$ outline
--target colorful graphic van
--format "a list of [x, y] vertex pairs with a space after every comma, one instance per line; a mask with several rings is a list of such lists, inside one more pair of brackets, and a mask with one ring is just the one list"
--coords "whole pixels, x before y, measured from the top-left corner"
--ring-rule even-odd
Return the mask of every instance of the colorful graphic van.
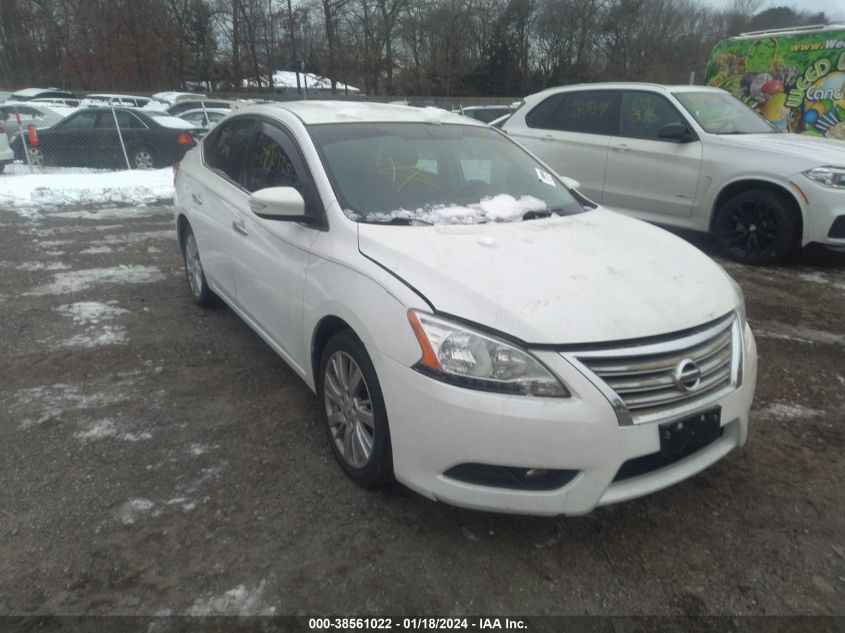
[[707, 85], [725, 89], [757, 111], [780, 129], [796, 133], [845, 139], [845, 25], [817, 26], [754, 32], [723, 40], [714, 47], [705, 75]]

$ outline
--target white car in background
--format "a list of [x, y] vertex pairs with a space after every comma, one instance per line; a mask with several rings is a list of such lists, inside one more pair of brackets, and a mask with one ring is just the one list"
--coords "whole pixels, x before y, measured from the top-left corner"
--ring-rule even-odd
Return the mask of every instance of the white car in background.
[[207, 130], [210, 129], [226, 116], [230, 114], [230, 110], [226, 109], [212, 108], [198, 108], [185, 111], [176, 116], [196, 126]]
[[150, 98], [131, 95], [115, 94], [90, 94], [85, 96], [81, 104], [84, 107], [108, 106], [113, 105], [117, 107], [142, 108], [151, 103], [152, 99]]
[[47, 128], [57, 123], [76, 111], [76, 108], [54, 104], [29, 101], [27, 102], [7, 102], [0, 105], [0, 126], [4, 127], [7, 135], [10, 139], [17, 134], [20, 129], [27, 129], [31, 124], [37, 129]]
[[779, 132], [767, 121], [722, 89], [697, 86], [668, 86], [640, 83], [609, 83], [576, 85], [550, 89], [525, 98], [525, 104], [501, 128], [561, 174], [580, 181], [582, 193], [607, 208], [657, 223], [712, 233], [728, 256], [740, 262], [757, 264], [776, 261], [802, 245], [814, 243], [845, 249], [845, 142]]
[[9, 139], [0, 121], [0, 174], [4, 171], [6, 166], [12, 163], [14, 159], [14, 151], [10, 148]]
[[327, 101], [251, 105], [233, 112], [185, 156], [176, 172], [176, 228], [193, 300], [203, 306], [221, 297], [318, 393], [330, 445], [342, 469], [361, 486], [378, 486], [394, 478], [431, 499], [479, 509], [538, 514], [583, 514], [600, 505], [631, 499], [670, 486], [706, 468], [745, 442], [758, 360], [740, 289], [720, 267], [685, 241], [648, 224], [594, 206], [504, 134], [484, 124], [442, 110]]

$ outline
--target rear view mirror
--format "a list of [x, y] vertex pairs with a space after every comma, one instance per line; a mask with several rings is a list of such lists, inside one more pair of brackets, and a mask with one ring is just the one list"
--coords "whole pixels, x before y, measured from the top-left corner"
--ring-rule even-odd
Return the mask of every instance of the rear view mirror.
[[664, 140], [682, 143], [692, 140], [692, 134], [684, 124], [676, 122], [674, 123], [670, 123], [660, 128], [658, 132], [658, 138]]
[[252, 193], [249, 200], [250, 208], [257, 216], [267, 219], [297, 221], [303, 221], [305, 217], [305, 203], [301, 194], [294, 187], [270, 187]]

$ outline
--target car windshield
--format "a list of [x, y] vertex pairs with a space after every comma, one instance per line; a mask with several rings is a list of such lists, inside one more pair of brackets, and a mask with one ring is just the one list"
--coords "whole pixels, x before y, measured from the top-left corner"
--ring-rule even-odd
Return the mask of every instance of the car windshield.
[[719, 92], [704, 91], [700, 92], [688, 91], [680, 91], [673, 93], [675, 97], [694, 118], [705, 131], [712, 134], [753, 134], [778, 133], [777, 129], [764, 118], [730, 94]]
[[558, 178], [518, 146], [494, 129], [472, 125], [443, 125], [424, 123], [345, 123], [312, 125], [309, 130], [340, 202], [348, 216], [357, 221], [402, 224], [473, 224], [531, 219], [548, 215], [577, 213], [585, 210]]

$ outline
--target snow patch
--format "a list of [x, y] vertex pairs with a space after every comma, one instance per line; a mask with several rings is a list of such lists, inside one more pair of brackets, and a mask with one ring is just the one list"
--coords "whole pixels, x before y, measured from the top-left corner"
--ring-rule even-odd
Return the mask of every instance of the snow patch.
[[818, 343], [822, 344], [845, 345], [845, 334], [834, 333], [799, 325], [790, 325], [774, 322], [760, 322], [759, 326], [755, 324], [752, 328], [755, 335], [765, 338], [788, 340], [808, 344]]
[[41, 219], [39, 211], [83, 206], [149, 205], [172, 202], [174, 193], [172, 170], [168, 168], [157, 170], [139, 170], [90, 174], [33, 174], [4, 179], [4, 186], [0, 194], [0, 207], [31, 219]]
[[122, 505], [117, 514], [117, 519], [125, 525], [133, 525], [137, 519], [150, 514], [155, 505], [151, 500], [140, 498], [128, 501]]
[[14, 267], [18, 270], [30, 272], [41, 271], [49, 271], [68, 270], [69, 266], [61, 262], [24, 262]]
[[193, 616], [226, 615], [238, 615], [242, 616], [257, 615], [274, 615], [276, 607], [265, 605], [262, 598], [266, 583], [266, 581], [262, 579], [256, 586], [248, 587], [242, 584], [220, 595], [197, 599], [187, 613]]
[[824, 411], [807, 407], [802, 405], [783, 403], [773, 403], [755, 412], [760, 416], [781, 420], [790, 419], [797, 419], [815, 417], [822, 415]]
[[[444, 205], [412, 210], [401, 209], [387, 213], [378, 213], [368, 214], [367, 219], [379, 222], [388, 222], [393, 218], [399, 218], [410, 219], [432, 224], [478, 224], [490, 222], [504, 222], [520, 220], [527, 211], [538, 211], [546, 209], [546, 205], [543, 201], [531, 196], [523, 196], [517, 199], [507, 194], [501, 194], [485, 198], [474, 204], [466, 205]], [[355, 220], [358, 216], [351, 212], [346, 212]]]
[[74, 437], [84, 442], [99, 440], [116, 436], [118, 432], [114, 425], [114, 422], [110, 419], [106, 418], [101, 420], [94, 421], [86, 430], [74, 433]]
[[55, 274], [53, 282], [35, 288], [24, 294], [37, 296], [42, 295], [74, 293], [87, 289], [94, 285], [108, 283], [128, 284], [143, 283], [149, 283], [164, 280], [166, 276], [155, 266], [125, 265], [116, 267], [88, 269]]
[[132, 219], [143, 217], [151, 217], [161, 215], [171, 216], [173, 211], [168, 208], [160, 206], [148, 206], [142, 207], [104, 208], [79, 211], [69, 211], [53, 213], [48, 214], [50, 218], [79, 219], [97, 220]]
[[108, 246], [95, 246], [97, 247], [92, 247], [81, 250], [79, 254], [104, 254], [113, 252], [112, 248]]

